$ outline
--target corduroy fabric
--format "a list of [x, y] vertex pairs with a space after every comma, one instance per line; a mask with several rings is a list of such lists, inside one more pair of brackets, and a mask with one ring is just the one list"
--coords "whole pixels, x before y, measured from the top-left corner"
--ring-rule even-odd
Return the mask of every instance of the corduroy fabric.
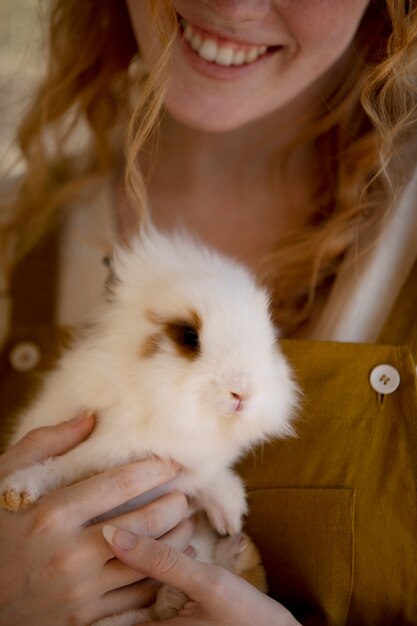
[[[415, 363], [407, 348], [376, 345], [365, 345], [302, 341], [283, 341], [283, 347], [295, 369], [304, 394], [303, 408], [296, 423], [297, 437], [268, 444], [246, 458], [239, 466], [249, 492], [250, 510], [246, 528], [261, 550], [267, 569], [271, 594], [292, 610], [303, 625], [388, 625], [417, 624], [417, 397]], [[401, 384], [393, 394], [382, 396], [373, 390], [369, 380], [370, 371], [380, 363], [392, 364], [401, 375]]]

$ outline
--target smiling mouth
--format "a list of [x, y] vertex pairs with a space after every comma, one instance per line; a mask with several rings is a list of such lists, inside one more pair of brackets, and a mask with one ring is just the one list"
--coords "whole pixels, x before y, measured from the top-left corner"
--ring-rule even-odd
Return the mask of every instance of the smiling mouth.
[[252, 64], [264, 57], [282, 48], [284, 46], [273, 46], [250, 44], [246, 44], [227, 40], [212, 34], [196, 26], [189, 23], [185, 19], [178, 15], [181, 34], [195, 53], [201, 58], [215, 65], [226, 67], [248, 65]]

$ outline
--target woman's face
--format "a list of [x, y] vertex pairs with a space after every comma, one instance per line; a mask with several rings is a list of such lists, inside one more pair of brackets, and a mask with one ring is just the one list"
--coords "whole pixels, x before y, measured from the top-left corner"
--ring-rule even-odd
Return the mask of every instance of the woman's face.
[[[181, 25], [174, 47], [173, 58], [173, 70], [167, 95], [166, 106], [172, 116], [189, 126], [207, 131], [220, 132], [235, 129], [272, 113], [300, 98], [332, 68], [348, 49], [354, 37], [369, 0], [173, 0], [173, 5]], [[152, 26], [148, 3], [141, 0], [126, 0], [138, 43], [146, 63], [151, 66], [159, 52]]]

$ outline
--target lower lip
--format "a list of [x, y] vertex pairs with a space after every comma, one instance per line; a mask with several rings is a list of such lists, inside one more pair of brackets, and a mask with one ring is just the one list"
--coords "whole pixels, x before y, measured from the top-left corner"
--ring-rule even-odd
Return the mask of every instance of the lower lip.
[[222, 66], [204, 59], [199, 56], [191, 47], [183, 35], [181, 31], [179, 35], [182, 50], [186, 58], [193, 68], [201, 74], [212, 79], [226, 81], [236, 81], [256, 71], [272, 57], [275, 53], [279, 52], [279, 49], [268, 51], [255, 61], [251, 63], [238, 66]]

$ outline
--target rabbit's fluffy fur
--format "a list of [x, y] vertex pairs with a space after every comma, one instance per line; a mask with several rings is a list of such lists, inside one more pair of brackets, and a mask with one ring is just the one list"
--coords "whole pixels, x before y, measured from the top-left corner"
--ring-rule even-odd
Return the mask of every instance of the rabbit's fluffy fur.
[[183, 468], [170, 486], [188, 494], [207, 515], [211, 524], [220, 535], [239, 533], [246, 504], [242, 481], [229, 467], [249, 448], [272, 437], [292, 434], [291, 421], [297, 401], [297, 388], [288, 365], [277, 344], [277, 332], [269, 318], [267, 294], [241, 265], [203, 246], [182, 233], [166, 236], [150, 226], [146, 232], [131, 241], [129, 249], [116, 248], [113, 261], [113, 276], [107, 297], [83, 336], [62, 358], [56, 369], [46, 377], [43, 389], [35, 403], [20, 416], [11, 444], [33, 428], [66, 420], [85, 409], [96, 411], [96, 426], [92, 435], [79, 446], [63, 455], [12, 474], [0, 485], [3, 507], [18, 508], [34, 501], [44, 494], [97, 472], [153, 455], [176, 460]]

